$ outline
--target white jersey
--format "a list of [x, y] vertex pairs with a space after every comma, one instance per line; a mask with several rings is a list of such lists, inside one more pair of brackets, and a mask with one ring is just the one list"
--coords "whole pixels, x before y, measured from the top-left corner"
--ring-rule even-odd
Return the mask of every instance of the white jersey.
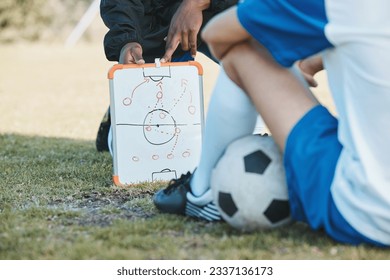
[[338, 209], [351, 226], [367, 237], [385, 244], [390, 245], [390, 0], [326, 0], [326, 10], [329, 21], [325, 28], [325, 33], [328, 39], [336, 48], [325, 51], [324, 56], [325, 67], [328, 71], [328, 78], [339, 118], [339, 139], [343, 147], [331, 189], [333, 198]]

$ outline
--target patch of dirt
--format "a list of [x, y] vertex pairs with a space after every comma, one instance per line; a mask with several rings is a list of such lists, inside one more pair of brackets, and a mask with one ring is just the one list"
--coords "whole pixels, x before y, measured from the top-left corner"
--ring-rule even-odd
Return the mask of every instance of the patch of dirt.
[[155, 212], [153, 208], [147, 209], [131, 202], [137, 200], [150, 200], [151, 203], [153, 192], [149, 190], [141, 190], [133, 191], [117, 189], [111, 192], [105, 193], [95, 191], [87, 193], [80, 194], [75, 197], [68, 197], [65, 199], [59, 199], [52, 202], [50, 206], [57, 209], [64, 209], [67, 211], [74, 211], [80, 214], [70, 218], [70, 217], [62, 221], [66, 224], [75, 224], [85, 226], [98, 226], [103, 227], [111, 225], [113, 221], [120, 219], [130, 220], [135, 219], [146, 219], [154, 216]]

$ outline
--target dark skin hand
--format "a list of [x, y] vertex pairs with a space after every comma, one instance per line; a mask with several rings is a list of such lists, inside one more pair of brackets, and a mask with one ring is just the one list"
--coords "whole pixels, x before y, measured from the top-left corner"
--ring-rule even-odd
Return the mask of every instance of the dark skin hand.
[[[210, 0], [184, 0], [179, 7], [172, 19], [166, 40], [166, 50], [164, 55], [161, 59], [161, 62], [167, 62], [171, 61], [172, 56], [180, 43], [182, 49], [186, 51], [190, 51], [192, 56], [195, 57], [197, 50], [197, 36], [203, 21], [203, 16], [202, 11], [208, 8], [210, 4]], [[124, 64], [144, 64], [145, 62], [142, 55], [143, 52], [142, 47], [138, 42], [128, 42], [122, 49], [120, 54], [119, 63]]]
[[190, 51], [192, 56], [195, 57], [197, 50], [197, 36], [200, 30], [203, 20], [203, 16], [202, 11], [208, 8], [210, 4], [210, 0], [184, 0], [176, 12], [172, 19], [167, 37], [166, 38], [166, 51], [164, 55], [161, 60], [161, 62], [167, 62], [171, 61], [172, 56], [180, 43], [181, 47], [184, 51]]
[[143, 64], [146, 62], [145, 61], [142, 56], [142, 48], [140, 44], [136, 42], [130, 42], [125, 45], [122, 49], [120, 54], [119, 61], [120, 64]]

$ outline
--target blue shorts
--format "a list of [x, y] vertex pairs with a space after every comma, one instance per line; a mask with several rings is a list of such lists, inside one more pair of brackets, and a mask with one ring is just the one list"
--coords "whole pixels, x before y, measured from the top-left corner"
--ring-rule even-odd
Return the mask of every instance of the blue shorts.
[[327, 48], [332, 46], [325, 36], [324, 28], [328, 21], [326, 16], [324, 0], [319, 1], [285, 0], [276, 1], [274, 0], [245, 0], [237, 6], [237, 15], [239, 20], [242, 25], [251, 35], [255, 39], [270, 51], [277, 62], [286, 67], [290, 66], [296, 61], [317, 53]]
[[309, 111], [294, 127], [290, 133], [287, 140], [284, 157], [284, 162], [289, 193], [291, 213], [294, 220], [301, 221], [309, 224], [313, 230], [324, 229], [329, 236], [340, 242], [352, 244], [368, 243], [378, 246], [384, 246], [377, 242], [365, 237], [354, 229], [349, 224], [338, 211], [333, 200], [330, 188], [332, 183], [338, 159], [342, 150], [342, 146], [338, 140], [337, 136], [338, 122], [328, 111], [325, 107], [318, 105]]
[[[182, 62], [193, 61], [194, 59], [192, 56], [190, 51], [186, 52], [181, 56], [179, 57], [174, 57], [172, 58], [172, 62]], [[200, 52], [215, 62], [218, 63], [218, 62], [212, 55], [207, 45], [205, 43], [201, 45], [200, 46], [197, 51]]]

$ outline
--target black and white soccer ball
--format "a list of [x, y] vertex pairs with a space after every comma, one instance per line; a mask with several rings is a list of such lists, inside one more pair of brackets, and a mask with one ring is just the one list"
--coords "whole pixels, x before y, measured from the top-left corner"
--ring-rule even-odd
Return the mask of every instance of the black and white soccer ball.
[[273, 228], [288, 224], [291, 220], [287, 186], [285, 177], [285, 173], [281, 154], [272, 137], [270, 136], [250, 135], [237, 140], [230, 144], [212, 172], [211, 184], [214, 200], [224, 220], [232, 226], [243, 231], [251, 231], [259, 229], [266, 229]]

